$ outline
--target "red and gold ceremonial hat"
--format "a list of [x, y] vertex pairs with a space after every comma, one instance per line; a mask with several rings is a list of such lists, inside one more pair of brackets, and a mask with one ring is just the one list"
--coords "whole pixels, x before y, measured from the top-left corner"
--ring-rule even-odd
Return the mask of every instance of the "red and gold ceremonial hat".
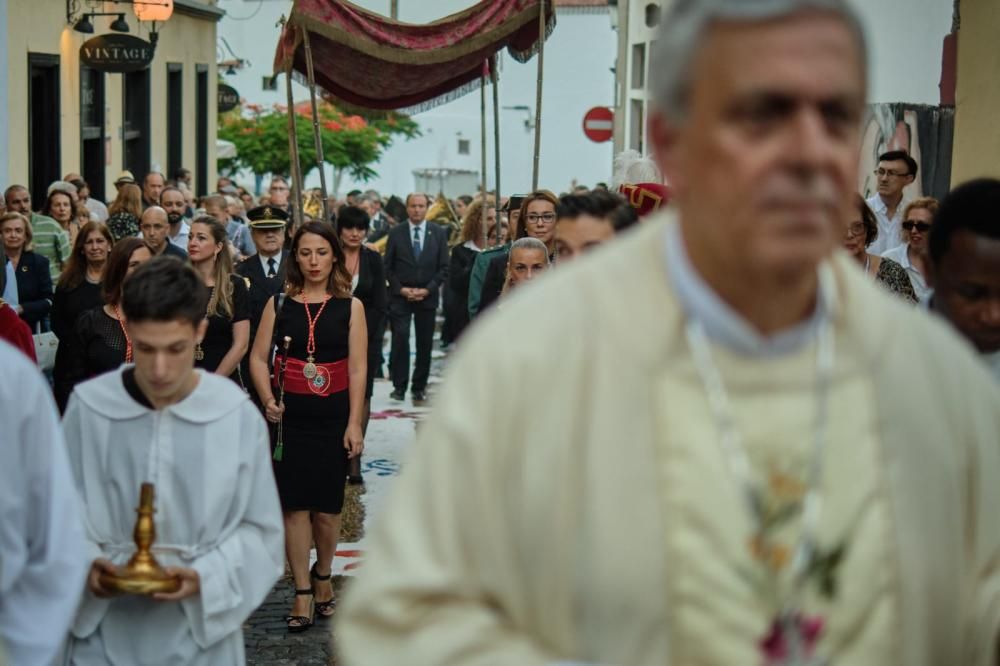
[[624, 196], [640, 218], [644, 217], [658, 210], [669, 202], [670, 196], [669, 188], [664, 185], [656, 183], [640, 183], [636, 184], [624, 183], [619, 188], [619, 193]]

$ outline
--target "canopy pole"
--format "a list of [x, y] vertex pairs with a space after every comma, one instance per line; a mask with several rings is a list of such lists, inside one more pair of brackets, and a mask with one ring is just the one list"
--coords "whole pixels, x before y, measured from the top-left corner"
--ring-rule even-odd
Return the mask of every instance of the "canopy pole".
[[310, 92], [313, 131], [316, 155], [316, 165], [319, 169], [323, 217], [325, 223], [330, 223], [330, 214], [328, 202], [328, 193], [325, 174], [325, 161], [319, 123], [313, 62], [308, 29], [304, 29], [303, 33], [308, 81]]
[[481, 75], [481, 188], [481, 230], [484, 248], [488, 247], [487, 210], [487, 147], [486, 92], [487, 74], [485, 70], [488, 61], [484, 61], [484, 70]]
[[500, 170], [501, 166], [500, 147], [500, 125], [499, 102], [499, 83], [498, 58], [495, 54], [490, 60], [493, 89], [494, 136], [495, 162], [495, 200], [497, 244], [500, 245], [501, 217], [501, 179]]
[[538, 68], [536, 86], [536, 101], [534, 147], [534, 157], [532, 181], [532, 191], [538, 190], [540, 153], [543, 77], [544, 48], [546, 29], [546, 0], [539, 0], [539, 31]]
[[303, 205], [301, 183], [301, 170], [297, 142], [297, 132], [291, 76], [292, 67], [290, 62], [285, 74], [286, 74], [286, 87], [288, 107], [288, 123], [290, 156], [292, 161], [290, 176], [292, 180], [293, 205], [293, 220], [296, 230], [303, 225]]

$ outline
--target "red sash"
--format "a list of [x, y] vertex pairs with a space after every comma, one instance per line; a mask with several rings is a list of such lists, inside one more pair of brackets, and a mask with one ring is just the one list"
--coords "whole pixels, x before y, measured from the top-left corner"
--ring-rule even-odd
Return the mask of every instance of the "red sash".
[[[285, 389], [286, 393], [313, 395], [324, 397], [347, 390], [349, 386], [348, 363], [346, 358], [333, 363], [315, 363], [316, 369], [316, 375], [311, 379], [306, 378], [302, 371], [306, 364], [303, 360], [289, 357], [287, 361], [285, 377]], [[280, 355], [275, 364], [280, 367], [281, 360]], [[276, 376], [273, 385], [277, 386]]]

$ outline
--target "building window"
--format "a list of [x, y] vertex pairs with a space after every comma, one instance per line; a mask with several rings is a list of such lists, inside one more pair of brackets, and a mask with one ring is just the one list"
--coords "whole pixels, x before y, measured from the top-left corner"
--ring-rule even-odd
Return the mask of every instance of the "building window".
[[263, 76], [262, 79], [262, 91], [278, 91], [277, 77], [275, 76]]
[[61, 108], [59, 55], [50, 54], [28, 53], [29, 74], [28, 107], [28, 167], [29, 179], [28, 186], [34, 207], [38, 210], [45, 204], [48, 184], [60, 178], [61, 160], [60, 127]]
[[208, 173], [208, 127], [209, 93], [208, 66], [200, 63], [196, 68], [196, 177], [196, 196], [203, 196], [207, 194], [209, 181], [213, 175]]
[[661, 8], [659, 3], [648, 3], [645, 8], [645, 23], [648, 28], [655, 28], [660, 24], [661, 16]]
[[105, 188], [106, 141], [105, 128], [105, 73], [80, 65], [80, 126], [81, 148], [80, 173], [88, 184], [92, 195], [102, 201], [106, 195]]
[[179, 63], [167, 63], [167, 177], [172, 178], [183, 166], [183, 65]]
[[633, 99], [630, 103], [630, 108], [629, 147], [641, 153], [644, 153], [644, 132], [645, 128], [644, 115], [644, 100], [638, 99]]
[[141, 181], [149, 170], [150, 99], [149, 70], [123, 73], [124, 99], [123, 124], [124, 162], [123, 168], [132, 172], [137, 181]]
[[458, 155], [470, 155], [470, 140], [466, 139], [458, 139]]
[[645, 44], [633, 44], [632, 51], [631, 86], [634, 89], [643, 89], [645, 86], [645, 71], [646, 49]]

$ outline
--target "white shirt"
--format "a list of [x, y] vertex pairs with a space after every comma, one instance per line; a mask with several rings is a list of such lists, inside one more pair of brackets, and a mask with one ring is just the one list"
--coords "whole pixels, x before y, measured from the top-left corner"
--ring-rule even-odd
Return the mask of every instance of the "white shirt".
[[16, 272], [11, 262], [4, 257], [4, 268], [6, 276], [6, 281], [4, 290], [0, 297], [12, 307], [16, 308], [19, 304], [18, 287], [16, 279]]
[[274, 261], [275, 276], [280, 272], [282, 255], [280, 251], [272, 257], [266, 257], [258, 252], [257, 255], [262, 267], [264, 275], [268, 276], [270, 270], [269, 261], [273, 259]]
[[888, 218], [886, 205], [877, 193], [865, 201], [876, 215], [878, 226], [878, 236], [868, 249], [869, 254], [880, 255], [901, 243], [901, 226], [903, 213], [908, 203], [907, 199], [901, 199], [892, 218]]
[[466, 241], [462, 246], [478, 253], [483, 251], [474, 241], [470, 240], [471, 241]]
[[426, 237], [426, 227], [427, 223], [426, 220], [417, 225], [410, 222], [408, 227], [411, 246], [416, 238], [419, 238], [421, 253], [426, 247], [425, 239]]
[[922, 273], [911, 263], [908, 253], [908, 244], [905, 243], [885, 252], [881, 256], [896, 262], [900, 264], [906, 271], [910, 279], [911, 284], [917, 297], [918, 301], [922, 301], [931, 294], [933, 290], [927, 283]]
[[190, 230], [190, 226], [186, 221], [182, 220], [179, 232], [176, 236], [168, 234], [168, 238], [171, 243], [182, 249], [186, 252], [188, 244]]
[[19, 351], [0, 340], [0, 365], [4, 370], [4, 380], [0, 384], [0, 485], [0, 642], [4, 644], [10, 664], [47, 666], [52, 663], [70, 626], [83, 589], [89, 562], [86, 557], [83, 522], [53, 399], [37, 368]]
[[833, 309], [834, 300], [833, 279], [826, 265], [820, 268], [820, 286], [817, 307], [813, 315], [807, 320], [787, 330], [771, 335], [761, 335], [739, 314], [719, 297], [697, 272], [686, 253], [680, 223], [667, 226], [665, 249], [667, 272], [683, 309], [688, 316], [698, 319], [704, 327], [706, 335], [713, 341], [750, 356], [775, 356], [794, 352], [815, 338], [816, 331]]
[[[85, 518], [89, 558], [104, 557], [120, 566], [134, 553], [133, 528], [141, 483], [155, 484], [156, 536], [153, 551], [162, 566], [185, 566], [199, 572], [201, 593], [178, 602], [159, 602], [135, 595], [104, 599], [85, 592], [69, 637], [67, 664], [98, 664], [181, 663], [194, 666], [243, 663], [243, 623], [260, 604], [284, 571], [283, 521], [272, 469], [268, 431], [258, 410], [232, 381], [198, 369], [199, 385], [182, 401], [159, 410], [148, 409], [127, 394], [121, 369], [77, 385], [62, 421], [71, 468]], [[54, 635], [53, 627], [37, 624]]]

